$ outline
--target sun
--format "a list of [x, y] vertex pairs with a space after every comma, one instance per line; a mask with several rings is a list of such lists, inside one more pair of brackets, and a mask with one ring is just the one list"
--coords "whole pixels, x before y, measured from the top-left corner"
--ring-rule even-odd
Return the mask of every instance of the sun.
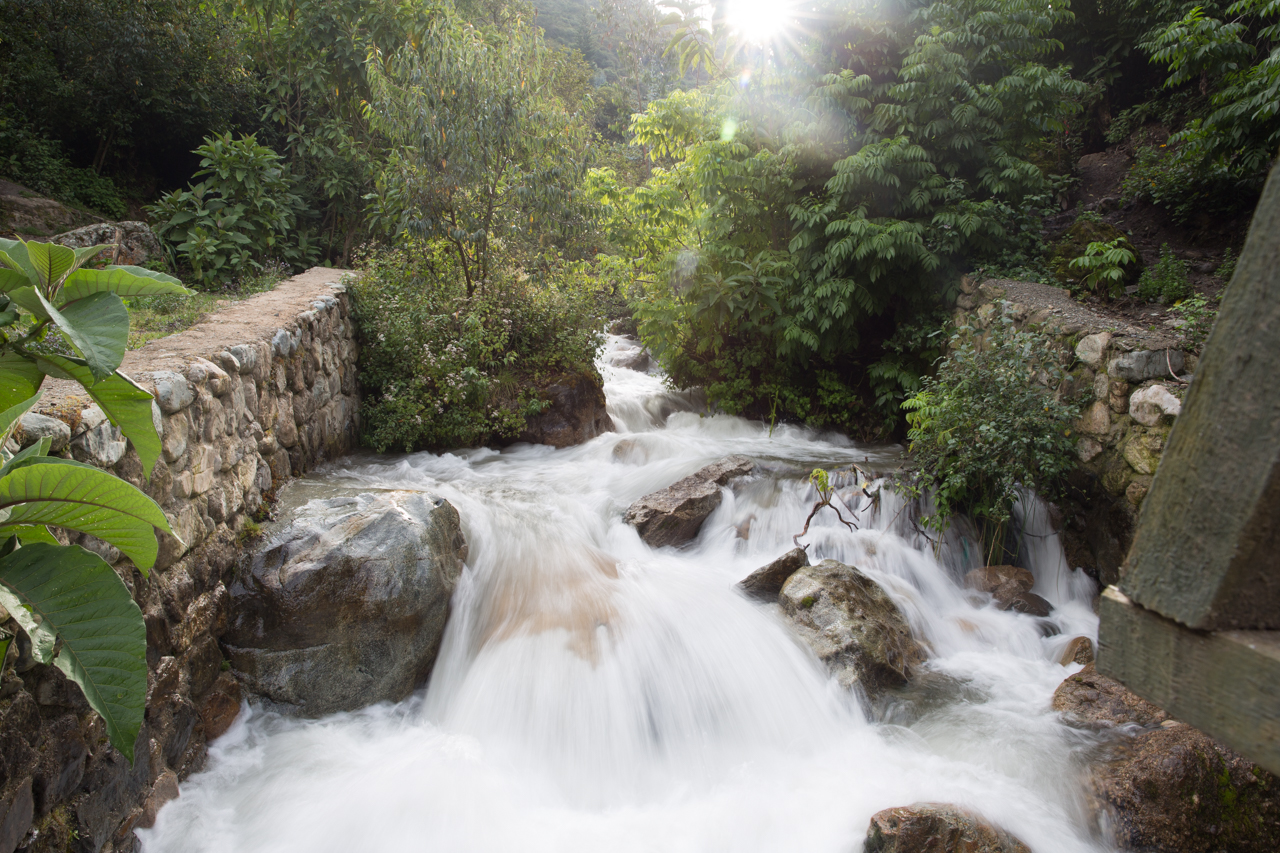
[[780, 36], [792, 21], [793, 13], [792, 3], [782, 0], [731, 0], [727, 12], [728, 24], [748, 41], [760, 44], [773, 40]]

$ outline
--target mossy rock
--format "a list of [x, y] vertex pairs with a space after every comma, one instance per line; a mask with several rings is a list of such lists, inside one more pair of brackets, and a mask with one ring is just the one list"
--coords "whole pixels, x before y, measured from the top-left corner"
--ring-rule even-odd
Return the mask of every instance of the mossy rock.
[[1102, 221], [1089, 218], [1082, 218], [1077, 220], [1053, 246], [1048, 257], [1048, 266], [1060, 283], [1068, 287], [1077, 285], [1084, 277], [1084, 273], [1070, 267], [1071, 261], [1084, 255], [1089, 244], [1095, 242], [1107, 243], [1118, 239], [1122, 241], [1120, 245], [1133, 253], [1135, 261], [1125, 268], [1125, 277], [1120, 286], [1127, 286], [1136, 283], [1144, 267], [1140, 252], [1125, 233], [1114, 226]]

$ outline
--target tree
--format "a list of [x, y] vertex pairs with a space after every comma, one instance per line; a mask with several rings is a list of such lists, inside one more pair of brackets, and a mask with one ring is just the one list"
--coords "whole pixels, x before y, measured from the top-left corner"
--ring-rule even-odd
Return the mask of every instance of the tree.
[[517, 19], [504, 31], [482, 31], [453, 17], [442, 16], [433, 22], [415, 45], [406, 45], [390, 55], [372, 54], [368, 68], [372, 94], [365, 116], [392, 143], [389, 156], [377, 179], [378, 194], [374, 217], [385, 230], [447, 240], [455, 250], [469, 296], [478, 288], [483, 289], [492, 269], [495, 243], [533, 243], [580, 229], [587, 211], [578, 188], [583, 172], [587, 137], [584, 118], [554, 96], [551, 58], [538, 33]]
[[[147, 677], [145, 628], [141, 613], [119, 575], [97, 555], [76, 545], [62, 545], [48, 527], [89, 534], [113, 544], [145, 575], [159, 552], [154, 530], [173, 534], [164, 514], [154, 502], [131, 484], [93, 466], [47, 455], [50, 440], [46, 437], [15, 454], [4, 449], [0, 477], [0, 601], [29, 635], [36, 661], [54, 664], [79, 685], [91, 707], [104, 719], [111, 744], [130, 760], [143, 717]], [[121, 297], [187, 292], [174, 278], [129, 265], [90, 269], [83, 265], [109, 246], [73, 249], [51, 244], [0, 239], [0, 445], [9, 439], [20, 417], [39, 401], [44, 376], [77, 381], [133, 444], [148, 477], [160, 454], [160, 441], [153, 422], [151, 395], [118, 371], [125, 350], [130, 323]], [[48, 345], [50, 332], [61, 338], [62, 347]], [[60, 354], [68, 346], [76, 355]]]
[[[874, 382], [893, 381], [908, 389], [919, 374], [873, 369], [883, 343], [899, 324], [933, 308], [945, 282], [962, 264], [1009, 244], [1019, 209], [1048, 187], [1043, 174], [1027, 157], [1037, 139], [1060, 132], [1084, 86], [1043, 62], [1061, 47], [1050, 32], [1071, 14], [1049, 0], [952, 0], [906, 10], [888, 0], [866, 5], [823, 4], [808, 15], [797, 43], [756, 51], [749, 84], [731, 80], [704, 94], [678, 93], [654, 103], [632, 124], [636, 141], [648, 150], [657, 168], [646, 186], [627, 190], [601, 174], [591, 184], [605, 208], [605, 232], [622, 249], [609, 264], [631, 267], [645, 287], [635, 302], [643, 334], [679, 386], [702, 385], [729, 411], [781, 410], [800, 419], [851, 429]], [[892, 403], [894, 392], [873, 395]]]

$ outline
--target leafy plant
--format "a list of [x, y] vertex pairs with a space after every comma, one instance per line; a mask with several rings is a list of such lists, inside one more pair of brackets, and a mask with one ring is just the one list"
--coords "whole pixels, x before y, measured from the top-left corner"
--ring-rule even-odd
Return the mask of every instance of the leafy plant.
[[1119, 294], [1126, 276], [1125, 267], [1133, 263], [1137, 259], [1135, 253], [1124, 245], [1122, 240], [1117, 239], [1107, 242], [1092, 242], [1085, 248], [1085, 254], [1071, 261], [1069, 266], [1084, 273], [1083, 284], [1086, 288], [1106, 298]]
[[1215, 271], [1214, 275], [1220, 279], [1225, 284], [1229, 284], [1233, 278], [1236, 267], [1239, 258], [1231, 247], [1227, 247], [1224, 251], [1222, 262]]
[[1141, 299], [1153, 302], [1158, 301], [1168, 304], [1176, 303], [1193, 295], [1194, 291], [1188, 278], [1188, 267], [1185, 261], [1178, 259], [1168, 244], [1162, 244], [1160, 257], [1155, 266], [1144, 271], [1139, 280], [1137, 294]]
[[443, 240], [453, 248], [470, 297], [496, 269], [494, 243], [537, 243], [546, 236], [571, 234], [584, 223], [587, 211], [576, 189], [581, 178], [587, 129], [550, 93], [549, 55], [537, 32], [517, 21], [506, 27], [500, 40], [489, 41], [483, 32], [442, 14], [422, 33], [420, 41], [386, 57], [374, 56], [367, 67], [372, 94], [365, 114], [370, 123], [390, 139], [392, 147], [377, 180], [378, 194], [373, 219], [387, 234], [407, 233], [425, 240]]
[[85, 168], [72, 166], [59, 142], [40, 135], [22, 123], [15, 110], [8, 108], [0, 119], [0, 173], [41, 195], [72, 205], [87, 208], [115, 219], [122, 219], [127, 213], [127, 208], [114, 181]]
[[748, 56], [749, 74], [697, 92], [675, 92], [634, 117], [633, 139], [647, 154], [653, 170], [641, 186], [629, 186], [617, 171], [597, 171], [586, 182], [611, 248], [602, 265], [605, 275], [631, 288], [641, 335], [678, 387], [702, 386], [722, 409], [763, 416], [769, 412], [841, 429], [881, 425], [873, 399], [893, 394], [915, 366], [886, 362], [871, 380], [866, 372], [897, 325], [941, 305], [947, 284], [975, 260], [1037, 249], [1038, 227], [1021, 214], [1027, 203], [1040, 210], [1052, 187], [1030, 156], [1042, 137], [1062, 134], [1084, 86], [1045, 62], [1060, 46], [1050, 31], [1070, 16], [1061, 5], [1033, 0], [949, 0], [905, 9], [900, 3], [819, 3], [805, 9], [808, 36], [787, 47]]
[[533, 275], [523, 270], [497, 269], [485, 291], [469, 295], [452, 246], [442, 241], [426, 243], [407, 238], [397, 249], [374, 252], [363, 261], [360, 275], [351, 284], [355, 314], [361, 333], [360, 376], [366, 390], [363, 406], [364, 442], [377, 449], [453, 448], [512, 438], [524, 429], [527, 419], [545, 408], [538, 390], [564, 375], [594, 374], [593, 357], [601, 339], [592, 283], [580, 266], [552, 259]]
[[[143, 717], [147, 678], [145, 626], [138, 608], [120, 577], [99, 556], [76, 545], [62, 545], [49, 530], [50, 525], [91, 535], [115, 545], [145, 575], [159, 553], [155, 530], [173, 533], [161, 509], [136, 487], [96, 467], [48, 455], [48, 437], [16, 453], [0, 449], [0, 601], [28, 634], [36, 661], [57, 666], [80, 687], [91, 707], [103, 718], [111, 744], [130, 760]], [[53, 244], [0, 239], [0, 446], [10, 438], [20, 417], [37, 403], [45, 376], [77, 381], [132, 443], [148, 476], [161, 452], [153, 420], [151, 396], [119, 371], [130, 327], [122, 297], [188, 292], [172, 277], [129, 265], [86, 270], [83, 265], [108, 246], [73, 249]], [[61, 338], [61, 346], [51, 346], [50, 334]]]
[[[808, 480], [817, 493], [818, 497], [805, 521], [802, 531], [793, 536], [793, 544], [800, 548], [799, 539], [808, 533], [810, 523], [820, 510], [827, 506], [836, 513], [837, 519], [849, 529], [855, 529], [854, 523], [844, 519], [839, 509], [832, 501], [835, 494], [834, 488], [831, 484], [829, 472], [821, 468], [812, 471]], [[807, 550], [807, 546], [802, 546]]]
[[984, 334], [965, 326], [952, 339], [950, 353], [941, 361], [936, 375], [925, 380], [923, 389], [902, 403], [908, 420], [912, 469], [899, 478], [899, 485], [915, 498], [930, 496], [936, 511], [923, 520], [928, 528], [944, 531], [955, 513], [967, 513], [978, 523], [989, 560], [1002, 545], [1019, 486], [1043, 493], [1051, 492], [1076, 463], [1071, 424], [1078, 414], [1078, 405], [1058, 399], [1053, 391], [1066, 378], [1057, 354], [1036, 333], [1016, 331], [1007, 317]]
[[1179, 319], [1178, 329], [1190, 347], [1198, 351], [1203, 348], [1216, 320], [1217, 309], [1210, 306], [1209, 300], [1204, 295], [1196, 294], [1170, 307], [1170, 312], [1176, 315]]
[[297, 267], [312, 264], [319, 254], [304, 223], [309, 211], [296, 191], [290, 172], [273, 150], [259, 144], [253, 135], [235, 139], [228, 134], [208, 138], [194, 153], [201, 155], [199, 176], [206, 179], [186, 190], [168, 194], [147, 210], [158, 223], [156, 233], [175, 245], [182, 259], [189, 265], [196, 280], [207, 286], [261, 269], [266, 261], [275, 259]]

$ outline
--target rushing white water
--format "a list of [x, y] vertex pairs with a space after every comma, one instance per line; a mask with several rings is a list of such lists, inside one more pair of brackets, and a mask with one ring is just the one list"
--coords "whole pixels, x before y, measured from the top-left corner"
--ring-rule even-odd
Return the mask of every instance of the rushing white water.
[[[916, 686], [872, 709], [837, 688], [814, 657], [791, 636], [776, 606], [751, 602], [733, 587], [746, 574], [788, 550], [815, 498], [805, 479], [810, 468], [890, 467], [898, 449], [861, 449], [839, 436], [695, 413], [690, 398], [665, 391], [659, 377], [612, 367], [606, 351], [602, 368], [616, 431], [569, 450], [529, 447], [352, 460], [317, 479], [431, 491], [449, 499], [460, 511], [471, 552], [430, 687], [406, 702], [305, 722], [249, 710], [210, 750], [208, 769], [188, 780], [151, 830], [139, 831], [145, 851], [203, 852], [409, 850], [445, 853], [566, 853], [806, 851], [810, 853], [856, 853], [874, 811], [923, 800], [967, 806], [1015, 833], [1037, 853], [1109, 850], [1089, 829], [1080, 780], [1088, 738], [1062, 724], [1049, 707], [1053, 689], [1073, 670], [1055, 662], [1071, 636], [1097, 636], [1090, 581], [1067, 567], [1036, 501], [1028, 499], [1021, 516], [1039, 592], [1056, 606], [1049, 621], [1004, 611], [957, 584], [962, 572], [980, 564], [974, 545], [954, 531], [936, 553], [890, 492], [874, 506], [846, 475], [840, 493], [860, 528], [850, 532], [824, 509], [806, 537], [812, 562], [829, 556], [862, 568], [891, 594], [933, 656]], [[630, 502], [732, 452], [755, 458], [758, 471], [725, 500], [690, 547], [652, 550], [620, 518]]]

